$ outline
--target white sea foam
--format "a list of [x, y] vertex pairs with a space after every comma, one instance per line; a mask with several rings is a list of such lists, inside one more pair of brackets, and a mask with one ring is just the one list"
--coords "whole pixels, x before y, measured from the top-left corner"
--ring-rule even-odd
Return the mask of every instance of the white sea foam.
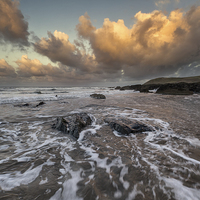
[[41, 180], [39, 184], [40, 185], [44, 184], [48, 182], [48, 178], [46, 176], [46, 178]]
[[125, 199], [127, 200], [131, 200], [135, 199], [135, 197], [139, 194], [140, 194], [144, 197], [143, 198], [145, 197], [143, 193], [139, 190], [137, 190], [137, 188], [138, 184], [134, 185], [134, 190], [133, 188], [132, 192], [129, 193], [128, 198]]
[[38, 176], [41, 171], [43, 166], [46, 165], [54, 165], [54, 162], [50, 161], [45, 162], [45, 163], [34, 168], [33, 169], [33, 165], [27, 170], [23, 173], [22, 173], [19, 171], [13, 172], [9, 174], [0, 174], [0, 187], [3, 189], [1, 190], [9, 191], [15, 187], [22, 185], [20, 184], [27, 185], [29, 183], [33, 182]]
[[128, 189], [130, 185], [129, 182], [125, 181], [123, 180], [125, 179], [123, 179], [126, 174], [128, 174], [128, 167], [123, 167], [121, 171], [119, 180], [120, 180], [123, 185], [123, 187], [127, 190]]
[[178, 200], [199, 200], [200, 198], [200, 190], [195, 189], [184, 186], [182, 182], [173, 178], [163, 178], [163, 179], [168, 187], [172, 188], [172, 189], [175, 194], [175, 198]]
[[7, 150], [9, 147], [9, 145], [1, 145], [0, 147], [0, 151], [5, 150]]

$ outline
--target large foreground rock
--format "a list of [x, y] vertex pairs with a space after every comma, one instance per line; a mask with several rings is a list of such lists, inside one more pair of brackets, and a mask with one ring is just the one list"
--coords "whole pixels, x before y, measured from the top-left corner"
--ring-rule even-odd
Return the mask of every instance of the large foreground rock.
[[153, 129], [142, 123], [135, 120], [131, 120], [120, 118], [122, 119], [107, 118], [103, 120], [110, 125], [110, 127], [114, 130], [118, 132], [122, 135], [129, 135], [130, 133], [137, 134], [135, 133], [140, 133], [148, 131], [153, 131]]
[[58, 117], [57, 120], [56, 124], [53, 125], [53, 129], [54, 128], [63, 132], [71, 135], [77, 139], [79, 138], [79, 134], [82, 130], [84, 128], [89, 125], [91, 125], [92, 121], [90, 117], [87, 113], [75, 113], [77, 114], [73, 114], [66, 117]]

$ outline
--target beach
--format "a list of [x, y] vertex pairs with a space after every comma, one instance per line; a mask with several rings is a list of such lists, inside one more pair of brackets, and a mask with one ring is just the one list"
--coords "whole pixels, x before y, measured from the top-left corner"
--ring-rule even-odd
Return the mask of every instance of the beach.
[[[97, 199], [142, 200], [161, 199], [200, 200], [200, 95], [166, 95], [151, 93], [141, 93], [130, 90], [120, 91], [109, 88], [90, 87], [92, 88], [17, 88], [1, 89], [0, 110], [0, 199], [29, 199], [42, 200], [49, 199], [53, 200], [78, 199], [90, 200]], [[58, 117], [62, 117], [86, 112], [92, 119], [92, 123], [83, 129], [77, 139], [52, 127]], [[136, 121], [150, 127], [149, 131], [124, 135], [111, 128], [104, 119], [108, 119]], [[94, 99], [89, 96], [94, 93], [100, 93], [106, 96], [106, 99]]]

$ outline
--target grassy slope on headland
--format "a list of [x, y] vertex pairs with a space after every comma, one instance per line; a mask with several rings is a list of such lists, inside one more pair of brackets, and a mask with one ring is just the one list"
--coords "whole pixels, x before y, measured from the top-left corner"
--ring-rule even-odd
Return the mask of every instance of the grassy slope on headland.
[[173, 77], [169, 78], [157, 78], [150, 80], [143, 84], [143, 85], [158, 84], [176, 83], [184, 82], [187, 83], [193, 83], [200, 82], [200, 76], [196, 76], [192, 77], [188, 77], [178, 78]]

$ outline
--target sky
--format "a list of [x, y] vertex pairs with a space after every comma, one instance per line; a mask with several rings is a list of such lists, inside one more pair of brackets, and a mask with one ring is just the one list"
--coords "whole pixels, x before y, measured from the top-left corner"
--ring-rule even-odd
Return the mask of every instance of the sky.
[[160, 77], [175, 77], [200, 76], [200, 0], [100, 0], [72, 0], [0, 0], [0, 86], [110, 86], [138, 84], [142, 84], [150, 79]]

